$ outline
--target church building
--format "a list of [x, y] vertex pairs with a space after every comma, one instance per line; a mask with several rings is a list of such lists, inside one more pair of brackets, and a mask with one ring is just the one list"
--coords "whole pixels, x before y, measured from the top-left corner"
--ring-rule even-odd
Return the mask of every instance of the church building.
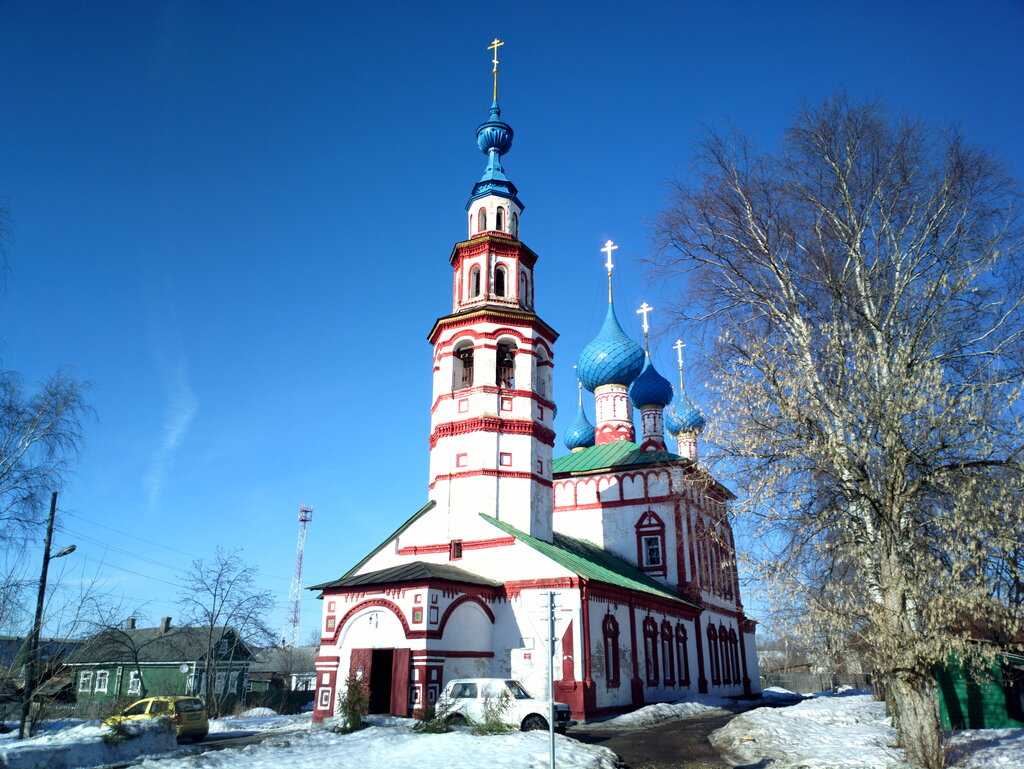
[[[547, 692], [547, 592], [556, 592], [555, 700], [571, 705], [574, 719], [583, 720], [700, 692], [724, 696], [750, 695], [759, 689], [754, 622], [746, 617], [741, 600], [728, 507], [733, 495], [699, 464], [699, 440], [705, 419], [684, 392], [682, 342], [677, 343], [678, 388], [659, 374], [647, 348], [647, 304], [641, 306], [644, 345], [627, 335], [617, 316], [612, 293], [613, 243], [605, 244], [608, 291], [604, 324], [578, 357], [579, 394], [576, 418], [563, 440], [568, 452], [556, 458], [552, 377], [557, 332], [542, 319], [534, 303], [538, 255], [522, 241], [524, 205], [501, 163], [514, 138], [497, 101], [497, 51], [501, 41], [494, 41], [494, 96], [487, 120], [476, 130], [477, 144], [487, 159], [484, 175], [472, 188], [465, 212], [466, 237], [451, 249], [451, 312], [435, 320], [427, 337], [433, 349], [427, 502], [338, 579], [313, 586], [323, 603], [314, 720], [334, 715], [350, 669], [368, 684], [371, 712], [419, 716], [453, 677], [516, 678], [538, 697]], [[594, 394], [595, 423], [587, 418], [583, 390]], [[675, 454], [666, 446], [666, 430], [675, 443]]]

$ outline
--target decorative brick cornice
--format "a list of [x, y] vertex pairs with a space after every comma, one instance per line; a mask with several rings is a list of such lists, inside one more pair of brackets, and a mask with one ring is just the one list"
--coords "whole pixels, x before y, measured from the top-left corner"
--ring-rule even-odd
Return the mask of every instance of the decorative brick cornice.
[[476, 432], [493, 432], [498, 433], [528, 435], [549, 446], [554, 446], [555, 432], [536, 421], [523, 419], [506, 419], [498, 417], [485, 416], [475, 418], [438, 424], [434, 429], [429, 439], [430, 447], [434, 448], [440, 439]]
[[529, 268], [533, 268], [539, 256], [518, 239], [509, 234], [498, 231], [487, 231], [467, 240], [456, 243], [453, 247], [449, 262], [454, 267], [463, 259], [489, 252], [496, 255], [516, 259]]
[[483, 321], [529, 327], [550, 344], [554, 343], [560, 335], [532, 311], [490, 306], [484, 306], [440, 317], [436, 320], [429, 333], [427, 339], [432, 344], [436, 344], [438, 336], [442, 331], [475, 325]]
[[540, 396], [535, 392], [528, 390], [499, 388], [495, 385], [484, 385], [461, 389], [439, 395], [435, 400], [431, 408], [431, 414], [435, 411], [442, 400], [454, 400], [479, 393], [494, 394], [509, 397], [515, 397], [530, 398], [545, 407], [555, 411], [557, 407], [555, 403]]

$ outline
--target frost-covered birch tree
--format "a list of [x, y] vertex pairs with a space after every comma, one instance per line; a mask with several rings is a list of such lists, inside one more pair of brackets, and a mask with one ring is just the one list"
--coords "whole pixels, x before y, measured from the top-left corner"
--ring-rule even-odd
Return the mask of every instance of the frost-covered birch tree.
[[713, 136], [704, 144], [694, 184], [681, 184], [659, 222], [659, 269], [687, 278], [678, 310], [713, 332], [707, 366], [717, 405], [708, 436], [719, 467], [746, 495], [736, 511], [754, 525], [769, 556], [758, 563], [761, 576], [781, 582], [807, 606], [806, 620], [856, 639], [886, 692], [900, 740], [911, 762], [930, 769], [943, 765], [933, 671], [955, 655], [968, 662], [992, 653], [979, 636], [1019, 630], [1020, 612], [1005, 596], [1020, 580], [1015, 570], [1024, 538], [1021, 397], [1024, 356], [1024, 279], [1016, 186], [989, 154], [972, 147], [960, 135], [890, 118], [877, 106], [857, 106], [838, 98], [800, 115], [775, 154], [756, 154], [743, 138]]

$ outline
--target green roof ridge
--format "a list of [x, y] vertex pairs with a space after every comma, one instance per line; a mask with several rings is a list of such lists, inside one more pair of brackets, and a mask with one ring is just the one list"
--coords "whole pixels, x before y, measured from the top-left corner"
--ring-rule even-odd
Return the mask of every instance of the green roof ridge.
[[[430, 500], [413, 514], [393, 532], [381, 542], [371, 551], [355, 565], [342, 575], [339, 579], [345, 579], [362, 567], [368, 561], [374, 556], [389, 542], [400, 535], [417, 520], [436, 505], [435, 500]], [[312, 590], [320, 589], [316, 586], [312, 586], [305, 589]]]
[[548, 542], [523, 532], [517, 528], [484, 513], [479, 513], [483, 519], [581, 577], [636, 591], [647, 593], [678, 602], [693, 605], [655, 581], [627, 561], [588, 541], [578, 539], [559, 533], [554, 533], [555, 542]]

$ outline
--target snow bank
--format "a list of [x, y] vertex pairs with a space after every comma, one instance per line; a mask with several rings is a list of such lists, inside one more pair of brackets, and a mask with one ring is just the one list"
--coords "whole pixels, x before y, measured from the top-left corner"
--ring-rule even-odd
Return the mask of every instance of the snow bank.
[[[143, 761], [141, 769], [322, 769], [326, 767], [358, 767], [362, 769], [394, 769], [398, 767], [415, 767], [419, 769], [449, 769], [486, 764], [488, 769], [542, 769], [547, 766], [548, 734], [541, 732], [519, 732], [505, 735], [479, 736], [461, 732], [438, 734], [418, 734], [405, 727], [371, 727], [346, 735], [321, 730], [274, 735], [257, 744], [193, 755]], [[618, 757], [606, 748], [584, 744], [556, 734], [556, 762], [559, 769], [615, 769]]]
[[255, 708], [238, 716], [233, 716], [209, 720], [209, 733], [218, 734], [234, 732], [254, 732], [300, 730], [310, 728], [312, 713], [304, 713], [295, 715], [279, 716], [272, 710], [268, 708]]
[[846, 767], [861, 769], [878, 769], [903, 766], [903, 751], [889, 746], [897, 739], [885, 713], [884, 703], [874, 701], [870, 695], [834, 696], [825, 694], [786, 708], [761, 708], [741, 714], [710, 735], [711, 744], [722, 753], [724, 758], [736, 765], [771, 759], [773, 768], [839, 769]]
[[175, 731], [169, 721], [161, 719], [125, 723], [125, 729], [129, 735], [126, 739], [115, 738], [114, 732], [97, 721], [86, 722], [19, 742], [6, 741], [0, 748], [0, 765], [8, 769], [71, 769], [79, 767], [91, 767], [134, 760], [140, 756], [162, 753], [177, 748]]
[[[733, 765], [754, 764], [768, 758], [772, 769], [901, 769], [907, 766], [903, 750], [893, 747], [897, 738], [886, 714], [884, 704], [865, 694], [824, 694], [789, 707], [779, 708], [761, 708], [739, 715], [709, 737], [711, 742]], [[1024, 765], [1024, 729], [970, 730], [954, 733], [947, 742], [948, 766], [960, 769], [1021, 769]]]
[[633, 711], [593, 724], [594, 728], [644, 728], [668, 721], [697, 717], [725, 712], [726, 707], [736, 704], [731, 700], [709, 696], [701, 696], [670, 703], [657, 703], [645, 706]]
[[948, 742], [947, 753], [949, 764], [967, 769], [1019, 769], [1024, 766], [1024, 729], [988, 729], [986, 730], [965, 730], [954, 734]]
[[796, 693], [782, 687], [769, 687], [761, 691], [762, 698], [767, 699], [801, 699], [804, 695]]
[[[80, 725], [85, 723], [85, 719], [71, 718], [63, 718], [61, 719], [51, 719], [38, 722], [35, 727], [36, 737], [49, 734]], [[0, 733], [0, 747], [7, 741], [17, 741], [19, 732], [19, 722], [15, 721], [8, 721], [3, 724], [9, 731]]]

